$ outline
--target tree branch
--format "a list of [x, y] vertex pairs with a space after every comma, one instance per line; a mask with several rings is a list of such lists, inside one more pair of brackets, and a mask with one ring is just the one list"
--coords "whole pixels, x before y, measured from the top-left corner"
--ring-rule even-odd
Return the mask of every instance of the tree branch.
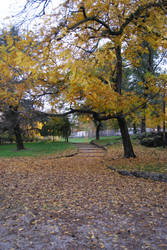
[[85, 18], [87, 18], [86, 11], [85, 12], [85, 7], [82, 5], [80, 8], [82, 11]]
[[139, 18], [144, 11], [151, 8], [152, 7], [157, 7], [162, 8], [165, 3], [157, 2], [158, 3], [153, 2], [155, 3], [149, 3], [145, 5], [141, 6], [138, 7], [136, 11], [130, 14], [129, 17], [126, 18], [124, 23], [121, 26], [119, 30], [111, 30], [110, 26], [103, 21], [98, 18], [95, 16], [88, 17], [86, 14], [85, 9], [86, 8], [82, 7], [84, 19], [82, 20], [70, 27], [68, 27], [68, 30], [72, 30], [76, 28], [82, 24], [86, 23], [90, 21], [94, 21], [100, 24], [104, 27], [105, 27], [109, 35], [116, 36], [117, 36], [121, 35], [128, 24], [134, 20]]

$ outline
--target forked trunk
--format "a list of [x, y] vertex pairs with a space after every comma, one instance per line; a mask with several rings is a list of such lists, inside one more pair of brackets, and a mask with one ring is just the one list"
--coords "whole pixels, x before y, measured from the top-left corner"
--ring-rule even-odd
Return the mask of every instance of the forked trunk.
[[127, 124], [125, 118], [122, 116], [120, 116], [117, 118], [119, 126], [121, 133], [123, 143], [124, 151], [124, 157], [127, 158], [131, 158], [131, 157], [135, 158], [136, 156], [133, 150], [133, 148], [129, 134]]

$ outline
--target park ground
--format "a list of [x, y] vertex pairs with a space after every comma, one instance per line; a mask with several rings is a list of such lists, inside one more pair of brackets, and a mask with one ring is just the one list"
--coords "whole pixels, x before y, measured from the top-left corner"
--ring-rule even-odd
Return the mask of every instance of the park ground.
[[[0, 157], [0, 249], [6, 250], [11, 249], [31, 249], [40, 250], [47, 249], [52, 250], [67, 249], [115, 249], [167, 249], [167, 183], [132, 177], [122, 176], [115, 171], [111, 171], [107, 166], [112, 166], [120, 168], [137, 168], [143, 171], [157, 171], [159, 165], [161, 173], [167, 174], [167, 153], [166, 149], [149, 149], [136, 145], [135, 148], [137, 155], [137, 159], [123, 159], [121, 145], [114, 145], [108, 149], [105, 158], [99, 157], [84, 157], [76, 155], [72, 157], [65, 157], [65, 153], [60, 157], [60, 153], [54, 154], [40, 155], [37, 157], [32, 157], [23, 156], [10, 158], [6, 157]], [[154, 170], [150, 170], [152, 165]]]

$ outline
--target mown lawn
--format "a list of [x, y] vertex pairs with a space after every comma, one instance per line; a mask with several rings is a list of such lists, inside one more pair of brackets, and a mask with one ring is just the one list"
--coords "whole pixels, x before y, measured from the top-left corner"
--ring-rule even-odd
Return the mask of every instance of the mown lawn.
[[95, 140], [95, 138], [91, 137], [87, 138], [89, 137], [81, 137], [79, 138], [69, 138], [69, 142], [74, 143], [87, 143], [93, 140]]
[[96, 137], [91, 137], [87, 138], [89, 137], [75, 138], [69, 138], [69, 142], [78, 143], [91, 142], [92, 140], [98, 143], [102, 145], [111, 144], [119, 142], [121, 142], [121, 136], [109, 136], [103, 137], [104, 136], [100, 137], [100, 140], [96, 141], [95, 138]]
[[6, 157], [29, 156], [36, 156], [48, 154], [52, 154], [61, 153], [68, 150], [73, 150], [74, 148], [74, 146], [69, 143], [63, 142], [35, 142], [31, 143], [26, 143], [24, 144], [25, 148], [25, 150], [17, 151], [16, 146], [16, 144], [0, 145], [0, 157]]
[[97, 141], [97, 140], [94, 141], [101, 145], [110, 145], [111, 144], [112, 145], [113, 144], [122, 142], [122, 140], [121, 136], [111, 136], [107, 137], [100, 137], [100, 140]]

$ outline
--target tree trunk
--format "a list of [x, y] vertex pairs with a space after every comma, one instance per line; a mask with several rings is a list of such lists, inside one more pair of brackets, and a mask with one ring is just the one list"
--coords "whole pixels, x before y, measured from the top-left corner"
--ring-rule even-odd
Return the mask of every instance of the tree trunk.
[[94, 119], [93, 120], [96, 130], [96, 140], [99, 140], [100, 138], [100, 130], [102, 127], [102, 122], [99, 120], [98, 120], [97, 116], [94, 115], [93, 117]]
[[127, 158], [133, 157], [134, 158], [136, 157], [135, 153], [134, 153], [131, 141], [128, 130], [127, 124], [125, 118], [122, 116], [120, 116], [117, 118], [119, 126], [121, 133], [123, 143], [124, 151], [124, 157]]
[[99, 123], [96, 127], [96, 140], [99, 140], [100, 138], [100, 133], [101, 123]]
[[145, 114], [142, 118], [141, 123], [141, 133], [146, 133], [146, 121]]
[[133, 123], [133, 134], [137, 134], [137, 132], [136, 123]]
[[17, 124], [14, 129], [14, 132], [16, 139], [17, 150], [24, 150], [25, 149], [23, 143], [22, 135], [21, 134], [21, 130], [19, 124]]
[[[123, 143], [124, 151], [124, 156], [125, 158], [129, 158], [131, 157], [135, 158], [136, 156], [134, 153], [131, 141], [128, 130], [127, 124], [125, 119], [123, 115], [119, 115], [117, 119], [118, 121], [119, 126], [121, 133]], [[115, 49], [117, 62], [116, 65], [116, 72], [115, 87], [115, 91], [121, 95], [122, 85], [122, 62], [121, 47], [119, 44]]]
[[166, 144], [166, 134], [165, 131], [166, 133], [165, 119], [166, 112], [165, 107], [166, 106], [165, 99], [165, 95], [164, 93], [163, 100], [163, 148], [165, 148]]
[[160, 132], [161, 130], [161, 129], [160, 125], [157, 125], [157, 132]]
[[[124, 156], [125, 158], [129, 158], [131, 157], [135, 158], [136, 156], [134, 153], [131, 141], [128, 130], [127, 124], [125, 119], [123, 115], [119, 115], [117, 119], [118, 121], [119, 126], [121, 133], [123, 143], [124, 151]], [[117, 62], [116, 65], [116, 72], [115, 87], [115, 91], [121, 95], [122, 85], [122, 62], [121, 47], [119, 44], [115, 49]]]

